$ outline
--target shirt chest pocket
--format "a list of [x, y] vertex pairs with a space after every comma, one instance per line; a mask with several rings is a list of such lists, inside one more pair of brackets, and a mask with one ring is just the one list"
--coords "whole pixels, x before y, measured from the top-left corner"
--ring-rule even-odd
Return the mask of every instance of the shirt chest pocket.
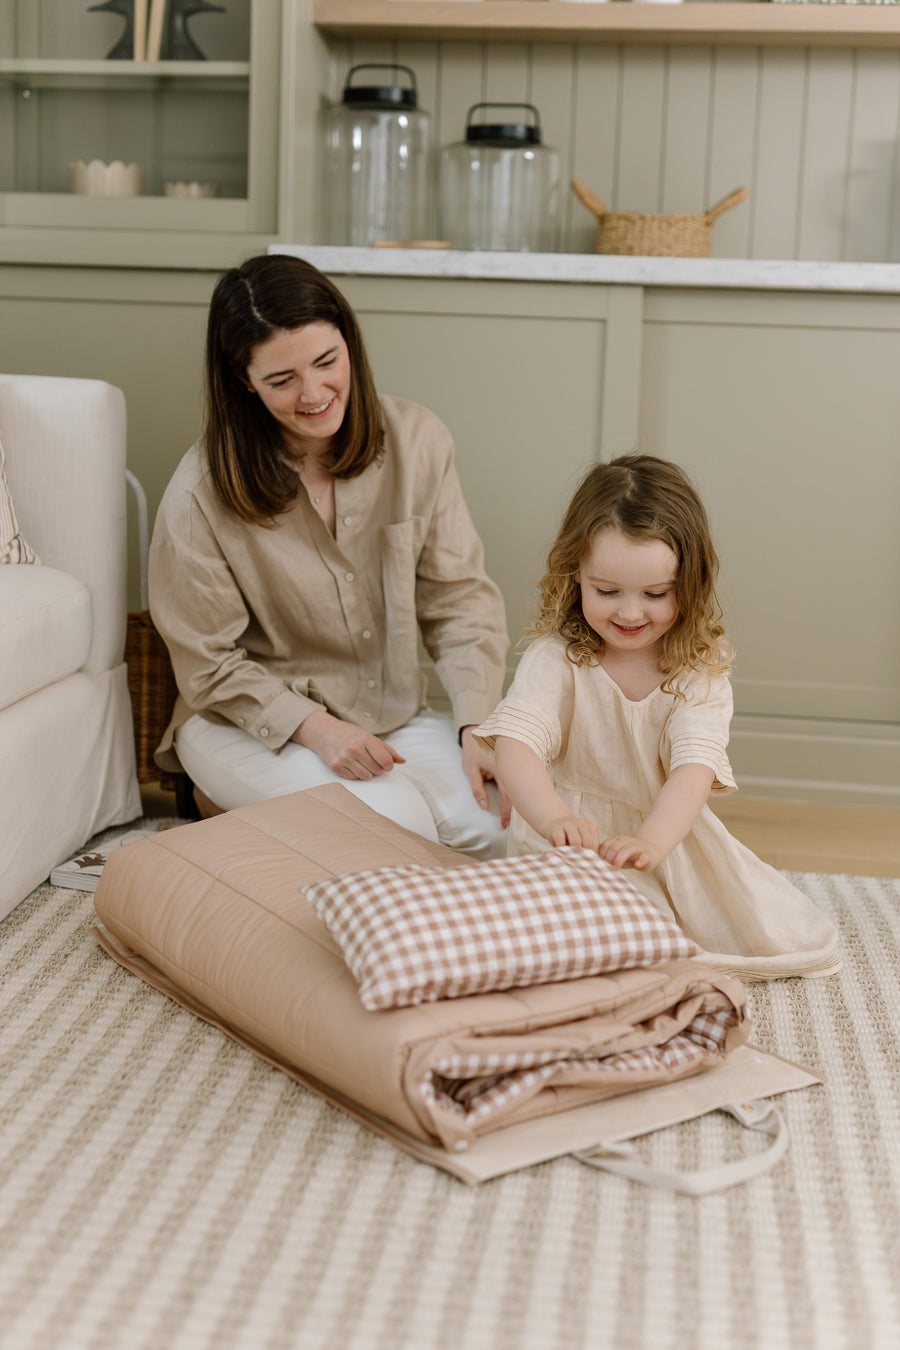
[[406, 630], [416, 631], [416, 592], [417, 568], [423, 523], [420, 517], [413, 518], [384, 527], [381, 575], [388, 635], [394, 637], [398, 632]]

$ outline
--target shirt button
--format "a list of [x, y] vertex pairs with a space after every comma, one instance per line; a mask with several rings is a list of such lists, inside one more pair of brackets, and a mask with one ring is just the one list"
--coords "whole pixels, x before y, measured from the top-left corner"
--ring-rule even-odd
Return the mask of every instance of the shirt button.
[[374, 679], [369, 679], [367, 683], [368, 688], [373, 689], [376, 687], [376, 683]]
[[259, 733], [262, 738], [267, 738], [269, 734], [269, 728], [263, 727]]
[[237, 724], [241, 727], [245, 727], [246, 723], [244, 718], [241, 717], [237, 719]]
[[371, 638], [371, 630], [365, 629], [362, 633], [362, 637], [365, 639]]
[[349, 526], [352, 522], [352, 516], [345, 516], [343, 519], [343, 525]]
[[355, 578], [355, 574], [352, 572], [346, 572], [345, 575], [345, 581], [352, 582]]

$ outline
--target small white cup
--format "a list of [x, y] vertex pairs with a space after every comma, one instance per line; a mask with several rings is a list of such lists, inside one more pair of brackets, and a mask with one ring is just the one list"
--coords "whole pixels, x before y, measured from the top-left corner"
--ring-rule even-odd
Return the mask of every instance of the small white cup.
[[117, 160], [107, 163], [97, 158], [87, 163], [81, 159], [69, 163], [70, 189], [73, 193], [88, 195], [119, 196], [133, 197], [140, 195], [141, 187], [142, 166], [138, 163], [127, 163]]

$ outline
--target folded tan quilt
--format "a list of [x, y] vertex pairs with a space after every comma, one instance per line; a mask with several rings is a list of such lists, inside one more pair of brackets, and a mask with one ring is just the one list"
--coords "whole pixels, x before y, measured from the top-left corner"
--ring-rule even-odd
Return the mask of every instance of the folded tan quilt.
[[94, 900], [105, 946], [118, 960], [302, 1080], [348, 1100], [415, 1139], [459, 1152], [490, 1131], [658, 1084], [671, 1083], [717, 1065], [749, 1036], [744, 986], [692, 959], [383, 1010], [367, 1011], [340, 951], [300, 888], [341, 875], [400, 865], [455, 868], [472, 865], [470, 860], [412, 834], [373, 812], [340, 786], [329, 786], [257, 804], [209, 820], [162, 832], [116, 851], [105, 866]]

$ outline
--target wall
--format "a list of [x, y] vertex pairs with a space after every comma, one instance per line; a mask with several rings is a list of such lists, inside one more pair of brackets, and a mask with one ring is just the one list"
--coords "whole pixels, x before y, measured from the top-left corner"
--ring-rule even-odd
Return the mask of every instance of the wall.
[[[530, 101], [539, 108], [545, 141], [561, 151], [565, 184], [574, 176], [589, 184], [610, 210], [702, 212], [740, 184], [751, 188], [749, 201], [720, 217], [713, 230], [714, 256], [887, 262], [900, 260], [900, 183], [897, 172], [900, 111], [900, 51], [727, 47], [681, 47], [492, 43], [378, 43], [358, 41], [328, 44], [330, 60], [318, 76], [323, 101], [339, 100], [346, 72], [356, 62], [396, 60], [411, 66], [417, 75], [421, 105], [433, 115], [436, 145], [462, 140], [467, 107], [482, 100]], [[594, 218], [567, 189], [563, 201], [564, 250], [581, 252], [593, 250]], [[308, 8], [298, 7], [296, 42], [301, 50], [307, 43]], [[324, 241], [319, 223], [317, 235], [294, 233], [287, 242]]]
[[[361, 318], [380, 387], [431, 405], [453, 430], [461, 476], [492, 574], [505, 592], [513, 641], [523, 635], [547, 550], [564, 504], [588, 463], [636, 447], [673, 458], [689, 470], [708, 504], [723, 563], [722, 589], [729, 629], [738, 646], [733, 762], [743, 785], [755, 795], [886, 806], [900, 804], [900, 626], [897, 619], [900, 388], [894, 375], [900, 361], [900, 310], [895, 297], [664, 289], [541, 282], [497, 282], [349, 276], [337, 279]], [[151, 510], [200, 423], [200, 366], [211, 273], [0, 267], [0, 369], [109, 378], [127, 392], [130, 462], [147, 489]], [[137, 604], [137, 559], [131, 558], [131, 605]]]

